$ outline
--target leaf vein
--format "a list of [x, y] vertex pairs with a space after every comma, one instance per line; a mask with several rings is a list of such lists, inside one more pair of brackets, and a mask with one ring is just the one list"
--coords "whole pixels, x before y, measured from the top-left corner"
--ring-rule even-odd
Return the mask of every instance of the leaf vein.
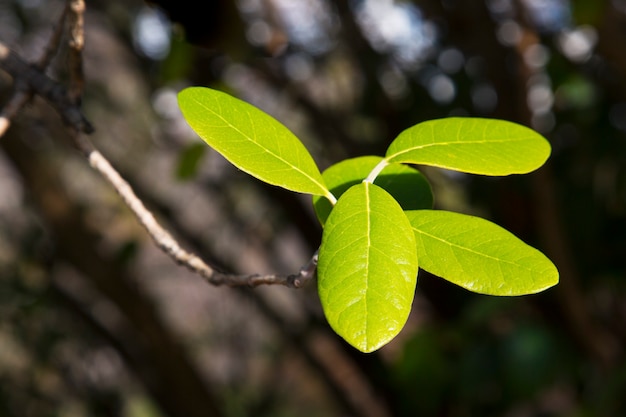
[[207, 106], [202, 102], [195, 100], [198, 104], [221, 120], [229, 127], [240, 134], [244, 138], [265, 152], [271, 155], [286, 165], [291, 167], [298, 172], [303, 175], [315, 184], [319, 186], [322, 190], [326, 190], [327, 187], [298, 167], [291, 164], [281, 156], [260, 145], [257, 140], [256, 131], [256, 125], [251, 118], [250, 112], [246, 111], [246, 114], [250, 120], [250, 124], [254, 133], [254, 138], [249, 137], [247, 134], [223, 117], [221, 113], [222, 112], [221, 103], [217, 102], [220, 108], [220, 112], [216, 112], [213, 108]]

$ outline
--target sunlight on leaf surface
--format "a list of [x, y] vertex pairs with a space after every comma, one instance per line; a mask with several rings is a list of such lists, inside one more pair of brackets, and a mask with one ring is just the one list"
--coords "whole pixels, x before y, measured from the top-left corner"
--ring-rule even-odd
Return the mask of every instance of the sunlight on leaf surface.
[[420, 268], [473, 292], [492, 295], [509, 296], [530, 294], [539, 292], [558, 284], [559, 272], [552, 262], [538, 250], [528, 245], [505, 229], [484, 219], [463, 214], [438, 210], [420, 210], [406, 212], [415, 235]]
[[293, 191], [317, 195], [330, 195], [319, 170], [311, 155], [301, 142], [289, 129], [272, 117], [254, 106], [220, 91], [202, 87], [191, 87], [183, 90], [178, 94], [179, 105], [186, 120], [198, 135], [209, 145], [241, 170], [265, 182]]
[[319, 255], [318, 274], [318, 291], [326, 317], [331, 327], [351, 345], [363, 352], [372, 352], [390, 341], [401, 331], [408, 317], [414, 295], [418, 267], [414, 234], [406, 216], [399, 205], [385, 190], [371, 183], [362, 183], [353, 186], [343, 194], [329, 216], [324, 229]]
[[387, 151], [386, 158], [389, 162], [409, 163], [429, 165], [468, 173], [497, 176], [528, 173], [535, 170], [545, 163], [551, 152], [550, 144], [544, 137], [530, 128], [509, 121], [490, 119], [452, 117], [423, 122], [405, 130], [392, 142]]

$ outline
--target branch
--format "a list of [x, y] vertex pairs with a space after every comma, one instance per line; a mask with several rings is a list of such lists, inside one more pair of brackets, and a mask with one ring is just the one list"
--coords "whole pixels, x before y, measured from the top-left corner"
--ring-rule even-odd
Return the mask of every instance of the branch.
[[[10, 125], [11, 121], [33, 96], [32, 91], [16, 91], [9, 101], [4, 107], [0, 113], [0, 138], [3, 136]], [[67, 15], [67, 8], [65, 8], [53, 33], [43, 53], [35, 65], [38, 69], [43, 70], [49, 65], [57, 50], [62, 36], [65, 19]], [[0, 59], [4, 54], [8, 54], [8, 48], [0, 42]]]
[[85, 5], [83, 0], [69, 0], [63, 20], [67, 13], [70, 26], [70, 91], [44, 74], [42, 70], [52, 53], [54, 43], [60, 38], [57, 31], [38, 66], [29, 65], [0, 41], [0, 67], [12, 75], [17, 86], [23, 86], [21, 95], [18, 90], [8, 109], [4, 110], [0, 119], [0, 137], [10, 125], [10, 120], [31, 97], [33, 93], [46, 98], [57, 110], [64, 120], [71, 128], [71, 135], [75, 145], [84, 155], [92, 167], [109, 182], [134, 214], [158, 247], [179, 264], [202, 276], [206, 281], [214, 285], [243, 286], [255, 287], [261, 285], [282, 285], [292, 288], [301, 288], [316, 275], [317, 253], [297, 273], [288, 275], [268, 275], [252, 274], [242, 275], [222, 273], [211, 267], [196, 255], [183, 249], [174, 237], [157, 222], [154, 216], [136, 195], [130, 186], [105, 158], [82, 133], [91, 133], [93, 128], [83, 115], [78, 105], [81, 97], [84, 84], [82, 65], [82, 52], [84, 44], [83, 19]]
[[[80, 134], [80, 129], [76, 129], [72, 136], [76, 145], [83, 153], [92, 167], [97, 171], [111, 184], [140, 222], [160, 249], [168, 255], [177, 263], [184, 266], [203, 277], [208, 282], [215, 285], [246, 286], [273, 285], [277, 284], [295, 288], [300, 287], [310, 280], [315, 274], [317, 262], [317, 252], [309, 263], [301, 268], [297, 274], [287, 275], [261, 275], [257, 274], [245, 275], [226, 274], [219, 272], [207, 264], [198, 256], [183, 249], [174, 237], [157, 222], [154, 216], [137, 196], [129, 184], [113, 167], [109, 162], [93, 145], [89, 140]], [[69, 0], [70, 45], [70, 63], [71, 87], [69, 95], [75, 101], [79, 101], [84, 83], [82, 68], [82, 50], [84, 45], [83, 24], [83, 14], [85, 10], [84, 0]]]
[[104, 156], [85, 138], [75, 131], [74, 142], [83, 153], [93, 168], [103, 176], [106, 181], [110, 183], [128, 207], [132, 211], [158, 247], [180, 265], [184, 266], [203, 277], [209, 283], [215, 285], [240, 286], [281, 285], [293, 288], [299, 288], [303, 286], [315, 276], [317, 263], [317, 251], [309, 262], [301, 268], [298, 273], [288, 275], [230, 274], [220, 272], [210, 266], [196, 255], [183, 249], [175, 238], [157, 222], [154, 216], [137, 196], [126, 180], [118, 173]]
[[11, 50], [4, 44], [0, 41], [0, 68], [2, 68], [14, 78], [16, 87], [18, 90], [30, 91], [45, 98], [58, 112], [66, 124], [72, 126], [81, 132], [92, 133], [94, 129], [88, 120], [85, 118], [80, 109], [68, 95], [65, 89], [61, 84], [50, 78], [38, 68], [25, 62], [18, 54]]
[[70, 87], [68, 95], [71, 101], [75, 103], [80, 102], [84, 86], [84, 77], [82, 61], [82, 52], [84, 45], [84, 13], [86, 8], [83, 0], [68, 0], [69, 20], [70, 31], [69, 48], [69, 60], [70, 82]]
[[135, 215], [141, 224], [147, 231], [159, 248], [171, 257], [179, 264], [184, 266], [203, 277], [210, 283], [214, 285], [243, 286], [255, 287], [261, 285], [282, 285], [293, 288], [299, 288], [312, 279], [315, 275], [317, 263], [317, 252], [313, 255], [312, 259], [295, 274], [287, 275], [261, 275], [257, 274], [243, 275], [227, 274], [219, 272], [205, 263], [201, 258], [183, 249], [172, 235], [157, 222], [153, 215], [136, 195], [130, 186], [111, 165], [105, 157], [83, 140], [81, 146], [92, 167], [97, 171], [111, 184], [122, 199]]

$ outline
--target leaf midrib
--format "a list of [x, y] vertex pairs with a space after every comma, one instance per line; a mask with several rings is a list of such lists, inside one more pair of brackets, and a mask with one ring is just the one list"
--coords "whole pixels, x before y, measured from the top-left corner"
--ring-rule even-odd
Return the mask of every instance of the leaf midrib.
[[474, 145], [479, 144], [505, 143], [526, 141], [533, 138], [529, 136], [529, 137], [514, 139], [490, 140], [457, 141], [437, 142], [429, 143], [411, 147], [395, 153], [391, 155], [387, 155], [385, 158], [386, 160], [391, 161], [395, 158], [401, 155], [418, 150], [420, 150], [431, 147], [444, 146]]
[[[196, 100], [197, 103], [201, 106], [224, 122], [227, 126], [233, 129], [252, 144], [266, 152], [303, 175], [322, 189], [326, 193], [328, 191], [325, 186], [300, 168], [291, 164], [283, 158], [266, 148], [260, 145], [237, 127], [231, 123], [220, 114], [200, 101]], [[254, 130], [256, 131], [255, 125], [249, 112], [250, 111], [244, 110]], [[221, 109], [221, 104], [219, 104], [219, 105]]]
[[449, 241], [423, 231], [413, 226], [411, 226], [413, 230], [419, 233], [427, 236], [443, 243], [447, 244], [452, 247], [489, 259], [497, 261], [499, 263], [506, 263], [520, 268], [532, 273], [536, 273], [537, 271], [518, 263], [499, 258], [486, 254], [482, 253]]
[[371, 216], [372, 210], [370, 206], [371, 203], [370, 198], [370, 192], [369, 183], [364, 182], [365, 193], [367, 216], [366, 215], [367, 220], [366, 224], [367, 248], [366, 274], [365, 293], [364, 301], [365, 309], [365, 347], [367, 350], [368, 346], [369, 321], [367, 302], [368, 295], [370, 290], [369, 286], [370, 270], [370, 263], [372, 246], [371, 241]]

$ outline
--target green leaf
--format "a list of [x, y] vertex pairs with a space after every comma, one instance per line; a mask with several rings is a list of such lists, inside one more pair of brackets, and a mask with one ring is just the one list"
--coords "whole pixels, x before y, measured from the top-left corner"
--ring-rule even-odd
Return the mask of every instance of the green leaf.
[[[412, 210], [432, 208], [433, 198], [431, 187], [427, 180], [417, 169], [401, 164], [389, 164], [376, 179], [374, 183], [384, 189], [395, 198], [404, 210]], [[363, 181], [371, 171], [383, 158], [378, 156], [363, 156], [342, 161], [326, 169], [322, 175], [332, 194], [338, 198], [350, 187]], [[313, 196], [313, 202], [316, 213], [320, 221], [323, 225], [332, 209], [331, 203], [325, 198], [318, 196]]]
[[509, 121], [477, 118], [460, 118], [456, 117], [426, 121], [405, 130], [392, 142], [387, 151], [386, 158], [389, 162], [422, 164], [475, 174], [492, 175], [505, 175], [529, 173], [544, 164], [552, 151], [548, 141], [532, 129]]
[[511, 296], [536, 293], [558, 284], [559, 272], [552, 262], [538, 250], [528, 245], [508, 231], [499, 226], [484, 219], [463, 214], [437, 210], [419, 210], [406, 213], [415, 234], [420, 267], [427, 271], [473, 292], [492, 295]]
[[289, 129], [272, 117], [254, 106], [222, 92], [202, 87], [189, 87], [178, 93], [178, 100], [182, 113], [189, 124], [203, 140], [241, 170], [265, 182], [293, 191], [318, 195], [324, 195], [333, 200], [312, 157], [302, 143]]
[[383, 189], [371, 183], [361, 183], [353, 186], [343, 194], [327, 219], [319, 252], [318, 275], [318, 290], [323, 309], [330, 326], [351, 345], [363, 352], [374, 351], [390, 341], [400, 332], [407, 320], [414, 295], [418, 266], [414, 236], [407, 218], [398, 203]]

